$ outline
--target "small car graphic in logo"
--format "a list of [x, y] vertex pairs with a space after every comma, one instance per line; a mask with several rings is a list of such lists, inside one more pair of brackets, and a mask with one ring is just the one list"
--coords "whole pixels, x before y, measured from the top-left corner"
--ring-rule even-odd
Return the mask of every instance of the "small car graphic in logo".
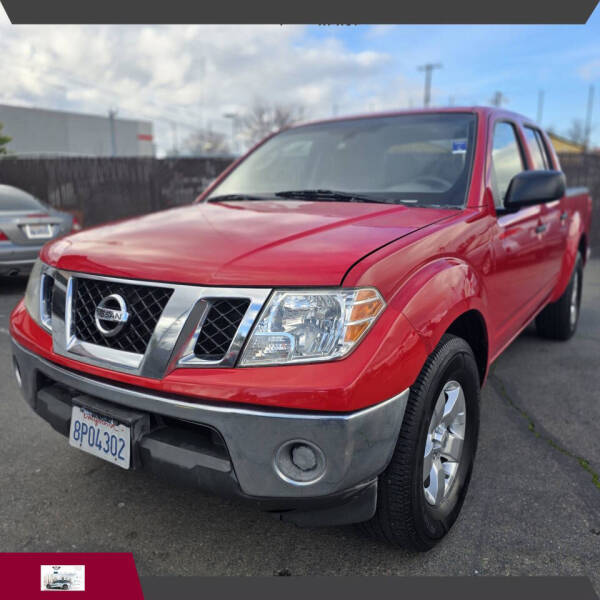
[[123, 328], [129, 319], [129, 315], [125, 301], [119, 294], [111, 294], [100, 301], [95, 310], [95, 323], [96, 327], [101, 334], [106, 337], [111, 337], [119, 333]]
[[62, 579], [57, 579], [47, 584], [46, 587], [47, 589], [60, 590], [69, 590], [71, 586], [71, 580], [64, 578]]

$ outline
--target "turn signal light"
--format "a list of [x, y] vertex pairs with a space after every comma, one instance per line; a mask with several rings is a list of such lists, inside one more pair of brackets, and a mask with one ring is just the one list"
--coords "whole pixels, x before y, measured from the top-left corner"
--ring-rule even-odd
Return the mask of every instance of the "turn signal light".
[[345, 342], [354, 342], [358, 340], [368, 328], [384, 307], [384, 302], [374, 290], [369, 289], [359, 291], [356, 295], [349, 321], [346, 328], [345, 337]]

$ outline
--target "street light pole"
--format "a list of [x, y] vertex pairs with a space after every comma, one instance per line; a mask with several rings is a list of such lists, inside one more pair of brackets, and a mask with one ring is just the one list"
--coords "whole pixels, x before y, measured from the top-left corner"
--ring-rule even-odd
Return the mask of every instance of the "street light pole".
[[223, 116], [231, 120], [231, 151], [234, 155], [236, 151], [235, 135], [236, 121], [237, 123], [238, 113], [234, 112], [230, 112], [223, 115]]
[[418, 67], [419, 71], [425, 71], [424, 101], [424, 106], [425, 108], [429, 107], [431, 98], [431, 90], [432, 70], [442, 68], [442, 63], [427, 63]]
[[543, 113], [544, 97], [544, 90], [539, 90], [538, 95], [537, 121], [537, 124], [541, 126], [542, 122]]

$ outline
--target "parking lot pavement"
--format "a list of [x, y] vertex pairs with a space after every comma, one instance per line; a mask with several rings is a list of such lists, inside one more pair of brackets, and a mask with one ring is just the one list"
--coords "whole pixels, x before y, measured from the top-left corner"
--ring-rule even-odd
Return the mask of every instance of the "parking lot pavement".
[[461, 515], [450, 535], [428, 555], [410, 554], [367, 539], [352, 527], [301, 530], [234, 501], [226, 501], [191, 490], [178, 488], [143, 473], [125, 471], [69, 447], [67, 441], [32, 412], [19, 397], [12, 375], [8, 334], [8, 313], [23, 292], [24, 282], [0, 281], [0, 551], [132, 551], [141, 574], [225, 575], [332, 574], [473, 575], [527, 575], [560, 574], [587, 575], [600, 592], [600, 394], [600, 260], [587, 266], [581, 319], [577, 336], [565, 344], [538, 339], [531, 328], [522, 334], [495, 363], [483, 393], [480, 443], [472, 484]]

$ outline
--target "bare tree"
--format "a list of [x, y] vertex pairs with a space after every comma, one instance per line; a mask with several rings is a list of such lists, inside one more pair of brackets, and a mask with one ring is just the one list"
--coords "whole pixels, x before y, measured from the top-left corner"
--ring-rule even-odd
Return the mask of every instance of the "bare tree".
[[255, 143], [270, 134], [281, 129], [289, 126], [303, 119], [305, 114], [304, 107], [297, 105], [292, 105], [276, 104], [270, 105], [263, 101], [257, 101], [247, 113], [239, 118], [239, 128], [242, 133], [250, 143]]
[[[227, 135], [210, 129], [200, 130], [195, 131], [186, 138], [182, 144], [182, 154], [187, 155], [198, 155], [202, 156], [209, 155], [221, 155], [230, 154], [231, 150]], [[178, 154], [173, 151], [168, 154]]]
[[580, 119], [573, 119], [570, 128], [566, 131], [566, 136], [572, 141], [579, 144], [584, 144], [586, 140], [586, 130], [583, 121]]

